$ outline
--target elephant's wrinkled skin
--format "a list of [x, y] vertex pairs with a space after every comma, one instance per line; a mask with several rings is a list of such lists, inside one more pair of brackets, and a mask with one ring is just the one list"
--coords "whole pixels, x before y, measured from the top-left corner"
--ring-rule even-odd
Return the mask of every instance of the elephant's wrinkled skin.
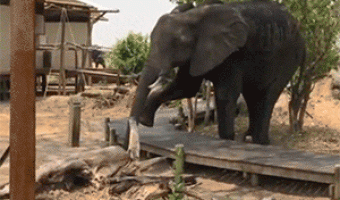
[[[151, 50], [149, 58], [143, 71], [137, 91], [135, 102], [131, 112], [131, 117], [135, 117], [137, 122], [149, 126], [153, 125], [155, 112], [162, 103], [168, 100], [191, 97], [198, 91], [203, 78], [211, 80], [214, 84], [218, 111], [219, 133], [220, 138], [234, 140], [234, 118], [237, 99], [242, 92], [248, 106], [250, 122], [248, 132], [252, 137], [254, 143], [263, 144], [269, 144], [268, 131], [273, 107], [280, 94], [298, 67], [303, 65], [305, 57], [305, 43], [299, 33], [298, 26], [284, 6], [277, 3], [265, 1], [252, 1], [254, 2], [203, 5], [195, 8], [189, 4], [177, 7], [172, 12], [161, 17], [155, 27], [151, 35]], [[177, 67], [179, 69], [176, 78], [168, 79], [171, 69]]]

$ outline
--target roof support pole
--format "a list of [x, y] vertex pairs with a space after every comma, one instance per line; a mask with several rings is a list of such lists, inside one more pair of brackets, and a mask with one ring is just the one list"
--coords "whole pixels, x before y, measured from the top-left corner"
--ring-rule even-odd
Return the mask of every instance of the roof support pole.
[[34, 193], [35, 175], [35, 40], [35, 0], [12, 0], [10, 4], [11, 36], [11, 66], [10, 117], [10, 200], [20, 200], [22, 199], [31, 200], [35, 199]]
[[65, 55], [65, 26], [66, 22], [67, 10], [64, 8], [62, 8], [61, 19], [62, 28], [61, 29], [61, 35], [60, 54], [60, 67], [59, 80], [59, 84], [58, 95], [60, 95], [62, 89], [62, 94], [65, 95], [66, 95], [66, 79], [64, 63]]

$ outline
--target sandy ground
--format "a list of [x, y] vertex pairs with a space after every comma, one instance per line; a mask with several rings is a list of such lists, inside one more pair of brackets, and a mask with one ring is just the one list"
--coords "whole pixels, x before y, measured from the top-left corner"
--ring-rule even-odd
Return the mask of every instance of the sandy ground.
[[[301, 134], [298, 136], [299, 142], [295, 142], [293, 148], [301, 149], [315, 152], [339, 154], [340, 150], [340, 107], [339, 100], [332, 99], [330, 88], [331, 78], [326, 78], [317, 84], [311, 96], [307, 111], [309, 114], [305, 120], [306, 134]], [[36, 103], [37, 167], [43, 163], [75, 151], [67, 146], [69, 114], [68, 96], [51, 96], [46, 98], [38, 97]], [[130, 109], [132, 93], [131, 91], [128, 95], [116, 102], [112, 108], [98, 108], [96, 100], [87, 98], [83, 100], [81, 127], [81, 147], [76, 150], [81, 151], [91, 148], [100, 148], [103, 144], [103, 122], [105, 117], [116, 119], [127, 117]], [[209, 179], [209, 177], [203, 177], [201, 186], [203, 191], [217, 192], [216, 190], [229, 194], [230, 199], [261, 199], [267, 196], [275, 197], [275, 199], [293, 199], [297, 200], [304, 199], [329, 199], [322, 197], [317, 197], [295, 196], [267, 191], [257, 188], [251, 188], [239, 187], [235, 185]], [[287, 136], [287, 132], [289, 123], [287, 105], [289, 97], [284, 93], [277, 102], [273, 116], [272, 123], [276, 126], [271, 129], [279, 129], [282, 134]], [[8, 102], [0, 102], [0, 152], [4, 151], [9, 143], [9, 121], [10, 119]], [[58, 192], [58, 199], [100, 199], [100, 194], [104, 200], [108, 198], [103, 191], [97, 192], [84, 190], [74, 194], [70, 194], [66, 192]], [[0, 184], [8, 182], [9, 165], [7, 161], [0, 169]], [[82, 193], [85, 197], [79, 198]], [[281, 136], [282, 140], [288, 139]], [[315, 133], [323, 132], [319, 135]], [[323, 137], [326, 133], [327, 137]]]

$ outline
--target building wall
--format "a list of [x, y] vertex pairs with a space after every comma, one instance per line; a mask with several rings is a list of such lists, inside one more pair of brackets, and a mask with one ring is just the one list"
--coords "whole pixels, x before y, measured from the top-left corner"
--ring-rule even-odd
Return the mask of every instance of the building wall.
[[[65, 42], [75, 43], [79, 45], [85, 45], [87, 40], [87, 23], [72, 22], [70, 23], [66, 23], [65, 29]], [[61, 23], [45, 23], [46, 37], [46, 42], [52, 44], [59, 44], [61, 40]], [[69, 50], [65, 49], [65, 58], [64, 60], [66, 69], [75, 69], [75, 53], [73, 50]], [[59, 69], [60, 63], [60, 50], [53, 50], [52, 53], [52, 68], [56, 68]], [[78, 59], [78, 67], [81, 67], [82, 54], [81, 50], [77, 51]], [[38, 67], [42, 67], [42, 64], [39, 64]]]
[[[8, 6], [0, 5], [0, 74], [9, 73], [10, 69], [10, 7]], [[65, 42], [70, 42], [75, 43], [81, 45], [85, 45], [87, 40], [87, 23], [75, 22], [66, 23], [66, 29]], [[61, 23], [54, 23], [45, 23], [45, 36], [36, 37], [36, 40], [41, 43], [50, 43], [55, 44], [60, 43], [61, 39]], [[73, 50], [69, 50], [65, 49], [65, 69], [75, 69], [75, 53]], [[60, 50], [52, 50], [52, 68], [59, 69], [60, 65]], [[43, 68], [43, 51], [36, 51], [36, 68]], [[78, 67], [81, 67], [82, 53], [83, 52], [79, 51], [77, 52], [78, 58]], [[40, 39], [45, 38], [47, 39]], [[87, 67], [87, 65], [84, 66]]]
[[8, 6], [0, 5], [0, 73], [9, 73], [10, 69], [10, 22], [9, 18], [10, 14], [10, 7]]

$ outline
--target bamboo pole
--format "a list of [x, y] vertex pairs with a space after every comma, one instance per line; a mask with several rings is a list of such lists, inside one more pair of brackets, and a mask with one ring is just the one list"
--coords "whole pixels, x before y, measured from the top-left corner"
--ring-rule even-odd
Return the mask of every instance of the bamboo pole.
[[10, 191], [10, 200], [31, 200], [35, 199], [34, 187], [35, 183], [35, 40], [35, 0], [12, 0], [10, 6], [10, 17], [11, 25], [10, 30], [11, 40], [10, 44], [11, 48], [11, 80], [10, 103]]

